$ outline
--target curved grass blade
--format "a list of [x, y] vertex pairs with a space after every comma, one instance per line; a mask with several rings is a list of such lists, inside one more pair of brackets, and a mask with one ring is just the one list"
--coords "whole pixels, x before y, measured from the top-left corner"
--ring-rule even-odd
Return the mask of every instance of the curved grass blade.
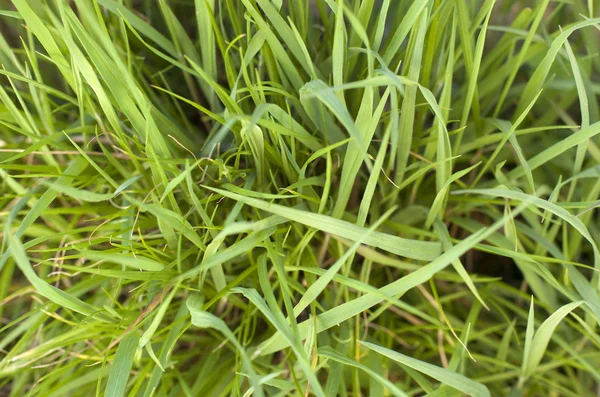
[[[344, 303], [318, 315], [316, 321], [318, 333], [337, 325], [355, 316], [384, 301], [381, 295], [386, 295], [391, 298], [401, 296], [409, 290], [431, 279], [435, 274], [444, 269], [451, 263], [480, 242], [491, 236], [498, 230], [505, 225], [506, 219], [502, 218], [493, 224], [474, 233], [445, 252], [435, 260], [402, 278], [378, 290], [377, 294], [369, 293], [350, 301]], [[287, 342], [280, 335], [276, 334], [258, 347], [263, 355], [275, 352], [287, 347]], [[298, 326], [302, 339], [306, 337], [313, 320], [309, 319]], [[514, 218], [526, 209], [529, 203], [525, 202], [510, 213]]]
[[[366, 229], [346, 221], [340, 220], [324, 215], [312, 213], [291, 208], [276, 204], [269, 203], [221, 189], [206, 187], [206, 188], [229, 198], [282, 217], [353, 241], [357, 241], [365, 233]], [[364, 244], [379, 248], [395, 254], [414, 259], [427, 260], [431, 260], [437, 257], [440, 251], [440, 247], [439, 243], [426, 242], [414, 240], [410, 240], [379, 232], [373, 232], [370, 237], [364, 239]]]
[[361, 341], [360, 344], [401, 364], [423, 373], [429, 376], [470, 396], [477, 397], [489, 397], [491, 395], [487, 387], [480, 383], [474, 381], [461, 374], [451, 371], [405, 355], [383, 347], [367, 342]]
[[192, 324], [197, 327], [204, 328], [211, 328], [220, 332], [239, 352], [244, 366], [249, 378], [255, 394], [258, 397], [264, 397], [264, 392], [258, 376], [246, 351], [224, 321], [210, 313], [203, 310], [201, 300], [196, 296], [192, 296], [186, 301], [186, 305], [190, 313]]
[[380, 374], [365, 365], [355, 361], [341, 354], [330, 347], [319, 348], [318, 352], [320, 357], [324, 357], [342, 364], [360, 369], [370, 375], [374, 379], [390, 391], [395, 397], [405, 397], [409, 396], [391, 382]]

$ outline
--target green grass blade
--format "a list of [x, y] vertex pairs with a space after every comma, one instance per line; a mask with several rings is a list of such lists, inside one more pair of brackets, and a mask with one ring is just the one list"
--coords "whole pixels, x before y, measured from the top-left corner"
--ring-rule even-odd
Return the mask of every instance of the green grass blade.
[[367, 342], [361, 342], [362, 345], [399, 363], [423, 373], [470, 396], [477, 397], [485, 397], [491, 395], [487, 387], [455, 372], [439, 367], [430, 364], [413, 358], [386, 348]]
[[347, 357], [342, 355], [338, 352], [331, 348], [327, 347], [319, 349], [319, 355], [326, 358], [348, 366], [359, 368], [368, 374], [372, 377], [378, 382], [389, 390], [394, 396], [401, 397], [405, 397], [408, 395], [401, 390], [391, 382], [375, 371], [364, 365], [358, 362], [354, 361]]
[[522, 370], [522, 376], [525, 380], [535, 373], [544, 355], [549, 342], [555, 329], [563, 319], [565, 317], [571, 312], [581, 305], [584, 302], [581, 301], [577, 302], [573, 302], [563, 306], [555, 312], [542, 323], [535, 333], [531, 342], [527, 357], [527, 358], [524, 362]]
[[[211, 190], [224, 196], [254, 207], [302, 224], [355, 241], [359, 240], [364, 234], [366, 229], [342, 220], [338, 220], [328, 216], [311, 213], [275, 204], [270, 204], [263, 201], [220, 189], [206, 187]], [[365, 244], [380, 248], [395, 254], [415, 259], [428, 260], [432, 259], [438, 256], [440, 249], [438, 243], [409, 240], [394, 236], [378, 232], [373, 232], [370, 237], [364, 239]]]
[[133, 364], [139, 338], [135, 333], [127, 334], [120, 343], [112, 366], [110, 372], [104, 395], [112, 397], [120, 397], [125, 396], [128, 381]]

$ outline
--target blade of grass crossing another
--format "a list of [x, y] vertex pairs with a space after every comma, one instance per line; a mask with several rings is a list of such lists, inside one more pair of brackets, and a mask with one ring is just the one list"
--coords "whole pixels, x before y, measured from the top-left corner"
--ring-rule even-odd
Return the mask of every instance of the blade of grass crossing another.
[[[35, 203], [27, 213], [21, 222], [14, 236], [16, 239], [20, 239], [28, 228], [32, 226], [37, 219], [44, 214], [44, 213], [58, 195], [57, 191], [53, 189], [48, 189]], [[87, 167], [87, 162], [85, 158], [79, 157], [73, 160], [65, 170], [63, 175], [56, 180], [57, 184], [68, 186], [73, 182], [72, 178], [80, 175]], [[8, 254], [6, 251], [0, 258], [0, 271], [8, 258]], [[68, 229], [67, 225], [61, 222], [57, 226], [64, 230]]]
[[393, 383], [377, 372], [365, 365], [355, 361], [350, 358], [343, 355], [329, 347], [325, 347], [318, 350], [319, 356], [337, 362], [346, 366], [355, 367], [365, 372], [391, 392], [395, 397], [407, 397], [408, 395], [401, 390]]
[[480, 383], [474, 381], [461, 374], [445, 369], [394, 351], [368, 342], [361, 341], [360, 344], [375, 352], [383, 355], [399, 363], [432, 377], [446, 385], [450, 386], [470, 396], [477, 397], [489, 397], [491, 395], [487, 387]]
[[[327, 216], [269, 203], [263, 201], [220, 189], [204, 187], [224, 196], [293, 221], [330, 233], [355, 241], [361, 238], [365, 231], [363, 227]], [[428, 260], [436, 259], [440, 251], [440, 247], [439, 243], [410, 240], [387, 234], [378, 232], [372, 232], [370, 237], [364, 240], [364, 244], [374, 246], [395, 254], [404, 256], [415, 259]]]
[[496, 105], [494, 112], [494, 117], [498, 116], [515, 78], [523, 62], [544, 15], [549, 4], [550, 0], [544, 0], [537, 6], [535, 17], [528, 31], [526, 38], [522, 45], [516, 60], [515, 65], [511, 70], [508, 78], [505, 83], [504, 88]]
[[191, 323], [195, 326], [201, 328], [211, 328], [220, 332], [236, 349], [240, 354], [245, 371], [247, 372], [251, 384], [254, 389], [254, 394], [259, 397], [264, 397], [264, 392], [258, 376], [254, 369], [251, 361], [246, 351], [224, 321], [210, 313], [207, 312], [202, 309], [202, 301], [197, 295], [193, 295], [185, 302], [191, 316]]
[[303, 86], [300, 93], [307, 98], [316, 98], [332, 112], [349, 133], [352, 138], [358, 145], [361, 151], [360, 155], [370, 171], [372, 168], [372, 163], [368, 155], [366, 146], [358, 129], [347, 108], [340, 101], [336, 96], [334, 91], [321, 80], [314, 80]]
[[[471, 185], [471, 187], [475, 186], [483, 176], [486, 170], [490, 168], [493, 162], [499, 154], [506, 143], [514, 133], [519, 126], [524, 120], [531, 110], [534, 105], [541, 94], [541, 90], [532, 100], [528, 106], [523, 112], [517, 120], [511, 125], [509, 129], [505, 131], [504, 135], [500, 143], [496, 147], [494, 151], [480, 171], [476, 177]], [[530, 173], [532, 168], [529, 162], [529, 171], [522, 167], [523, 171], [523, 174]], [[499, 126], [503, 127], [504, 123]]]
[[[476, 245], [490, 236], [505, 225], [506, 221], [503, 217], [493, 224], [474, 233], [445, 252], [435, 260], [402, 278], [393, 282], [378, 290], [379, 294], [373, 294], [369, 293], [350, 301], [344, 303], [318, 315], [316, 320], [318, 333], [337, 325], [384, 301], [381, 295], [397, 298], [409, 290], [431, 279], [435, 274], [444, 269], [454, 261]], [[280, 335], [276, 334], [259, 347], [263, 355], [278, 351], [288, 346], [286, 341]], [[301, 337], [305, 339], [310, 323], [314, 320], [310, 319], [298, 325]], [[530, 203], [528, 202], [522, 204], [510, 213], [515, 218], [525, 210]]]
[[316, 395], [320, 397], [325, 397], [324, 392], [312, 367], [311, 367], [306, 353], [300, 344], [300, 335], [294, 335], [287, 324], [283, 324], [271, 310], [256, 290], [237, 287], [232, 291], [242, 294], [260, 310], [267, 319], [277, 330], [279, 335], [283, 336], [289, 344], [295, 353], [298, 364], [303, 370], [307, 379], [311, 383], [311, 388]]
[[519, 115], [523, 113], [524, 108], [530, 103], [535, 95], [540, 91], [561, 48], [571, 34], [580, 29], [600, 23], [600, 17], [579, 22], [566, 29], [552, 41], [550, 48], [543, 59], [538, 65], [535, 71], [529, 80], [521, 96], [520, 96], [518, 105], [515, 111], [515, 115]]
[[14, 258], [17, 265], [32, 286], [43, 296], [62, 307], [64, 307], [87, 316], [92, 316], [101, 310], [54, 286], [47, 283], [36, 274], [18, 237], [14, 235], [10, 231], [6, 231], [5, 235], [8, 241], [8, 253]]
[[395, 210], [395, 208], [391, 208], [371, 227], [366, 232], [363, 237], [356, 241], [332, 266], [307, 289], [298, 303], [294, 308], [294, 316], [298, 316], [305, 308], [309, 306], [311, 302], [315, 301], [339, 271], [345, 262], [353, 255], [364, 240], [366, 238], [384, 222]]
[[[331, 216], [338, 218], [342, 218], [348, 202], [359, 171], [362, 163], [360, 156], [360, 146], [353, 139], [348, 145], [342, 169], [340, 185], [336, 202]], [[357, 130], [363, 131], [361, 139], [365, 146], [370, 145], [387, 102], [391, 89], [387, 88], [374, 112], [372, 108], [374, 97], [373, 87], [366, 87], [364, 91], [358, 116], [356, 122]], [[374, 168], [370, 175], [379, 174], [380, 170]], [[359, 225], [362, 226], [361, 221], [359, 218]]]
[[425, 223], [425, 227], [428, 229], [432, 226], [433, 222], [440, 217], [442, 205], [444, 200], [450, 189], [451, 184], [458, 180], [469, 173], [480, 165], [480, 163], [478, 163], [466, 169], [458, 171], [452, 175], [448, 179], [445, 184], [440, 191], [436, 196], [429, 210]]
[[393, 68], [391, 62], [398, 53], [398, 51], [411, 29], [414, 29], [419, 17], [429, 2], [428, 0], [418, 0], [413, 2], [402, 19], [401, 22], [390, 39], [383, 53], [382, 57], [386, 65]]
[[[483, 300], [473, 282], [469, 274], [463, 265], [459, 258], [458, 258], [452, 262], [453, 267], [463, 280], [473, 294], [482, 305], [488, 310], [490, 309]], [[442, 244], [444, 250], [448, 250], [452, 248], [452, 243], [450, 235], [445, 225], [440, 220], [436, 220], [433, 224], [434, 228], [436, 232], [440, 237]]]
[[531, 306], [530, 315], [528, 320], [527, 335], [525, 354], [521, 371], [521, 376], [518, 383], [521, 385], [536, 372], [539, 366], [554, 332], [559, 323], [571, 312], [585, 302], [578, 301], [567, 304], [561, 307], [543, 322], [533, 335], [533, 299]]
[[473, 189], [471, 190], [460, 190], [453, 193], [456, 194], [479, 194], [496, 197], [508, 198], [530, 203], [538, 207], [546, 210], [561, 218], [572, 226], [585, 237], [592, 246], [594, 255], [594, 265], [596, 269], [600, 269], [600, 252], [594, 239], [586, 227], [580, 219], [573, 215], [563, 208], [555, 204], [537, 197], [523, 193], [515, 191], [503, 189]]

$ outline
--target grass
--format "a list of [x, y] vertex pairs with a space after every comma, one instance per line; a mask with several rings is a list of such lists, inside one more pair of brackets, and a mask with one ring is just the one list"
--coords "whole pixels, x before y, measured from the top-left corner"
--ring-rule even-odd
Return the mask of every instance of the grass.
[[600, 394], [600, 276], [598, 204], [600, 200], [599, 11], [596, 1], [521, 1], [261, 0], [16, 0], [1, 2], [0, 19], [0, 223], [0, 396], [463, 396], [591, 396]]

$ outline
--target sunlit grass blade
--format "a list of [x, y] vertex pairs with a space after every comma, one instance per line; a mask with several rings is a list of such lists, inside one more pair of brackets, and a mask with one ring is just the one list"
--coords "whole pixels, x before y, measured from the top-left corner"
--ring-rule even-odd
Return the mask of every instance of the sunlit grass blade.
[[383, 355], [403, 365], [407, 366], [434, 378], [439, 381], [456, 389], [468, 395], [475, 397], [485, 397], [491, 395], [488, 389], [483, 385], [455, 372], [447, 370], [413, 358], [383, 347], [367, 342], [361, 342], [362, 345], [373, 351]]
[[134, 357], [137, 347], [139, 338], [136, 334], [132, 333], [123, 338], [119, 345], [112, 367], [111, 367], [104, 395], [106, 396], [117, 397], [125, 396], [130, 373], [133, 365]]
[[262, 388], [258, 379], [258, 376], [253, 368], [250, 358], [241, 344], [240, 344], [235, 336], [227, 326], [225, 322], [217, 317], [203, 310], [200, 298], [196, 296], [192, 296], [187, 300], [186, 305], [190, 313], [192, 324], [197, 327], [204, 328], [211, 328], [217, 330], [225, 337], [227, 341], [233, 344], [240, 354], [244, 365], [244, 369], [248, 374], [253, 387], [255, 395], [260, 396], [264, 396]]
[[[271, 213], [306, 225], [333, 234], [356, 241], [364, 234], [365, 228], [344, 221], [335, 219], [324, 215], [316, 214], [287, 207], [276, 204], [270, 204], [263, 201], [220, 189], [212, 188], [208, 188], [222, 195]], [[393, 253], [415, 259], [427, 260], [437, 257], [439, 251], [439, 247], [438, 243], [418, 241], [412, 241], [398, 237], [378, 232], [372, 232], [370, 237], [364, 239], [365, 244], [377, 247]]]
[[547, 346], [551, 339], [554, 331], [564, 317], [581, 305], [584, 302], [581, 301], [577, 302], [573, 302], [562, 307], [545, 320], [535, 332], [526, 351], [526, 355], [523, 363], [522, 372], [522, 381], [526, 381], [531, 376], [535, 373], [545, 353]]
[[401, 397], [406, 397], [407, 395], [390, 381], [386, 379], [378, 373], [374, 371], [368, 367], [360, 363], [353, 361], [349, 358], [340, 354], [340, 353], [328, 347], [319, 350], [319, 355], [328, 359], [333, 360], [346, 365], [356, 367], [364, 371], [374, 378], [391, 392], [394, 396]]

